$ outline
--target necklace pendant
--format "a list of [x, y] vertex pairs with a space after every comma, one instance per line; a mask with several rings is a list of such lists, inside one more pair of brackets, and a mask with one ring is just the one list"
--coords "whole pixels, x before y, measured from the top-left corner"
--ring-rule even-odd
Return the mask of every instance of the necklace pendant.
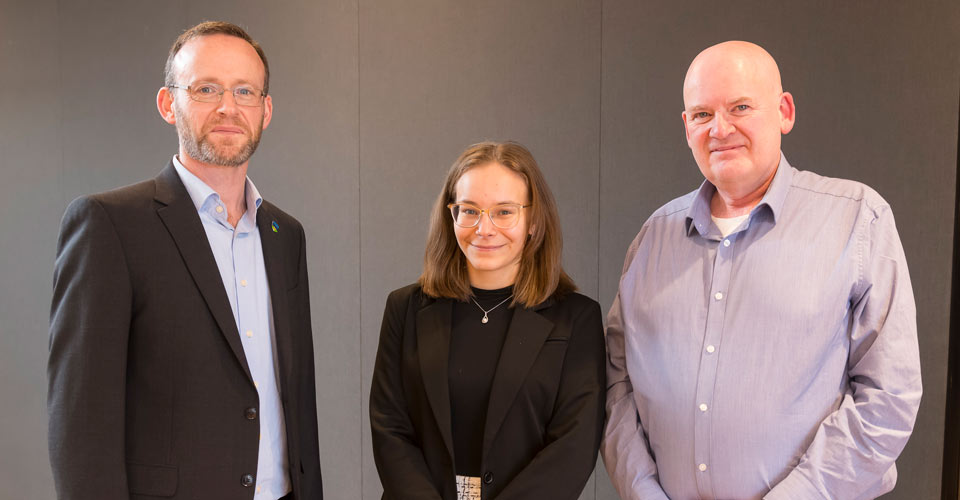
[[488, 323], [489, 320], [487, 315], [485, 313], [481, 321], [481, 322], [485, 324]]

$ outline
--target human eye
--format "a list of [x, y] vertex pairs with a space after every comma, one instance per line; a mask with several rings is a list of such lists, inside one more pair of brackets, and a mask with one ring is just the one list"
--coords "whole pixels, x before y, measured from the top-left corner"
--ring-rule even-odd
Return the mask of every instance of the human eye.
[[710, 113], [706, 111], [698, 111], [691, 114], [691, 120], [697, 122], [701, 122], [706, 120], [710, 118]]
[[251, 88], [247, 87], [239, 87], [234, 89], [235, 95], [243, 97], [251, 97], [255, 95], [255, 90]]
[[458, 208], [459, 213], [466, 215], [477, 215], [481, 212], [477, 208], [469, 205], [459, 205]]
[[518, 212], [517, 207], [513, 205], [501, 205], [494, 208], [494, 216], [504, 217], [508, 217], [512, 216]]
[[739, 104], [735, 106], [734, 105], [733, 111], [738, 112], [744, 112], [749, 110], [750, 109], [750, 105], [746, 104]]
[[193, 92], [198, 95], [206, 96], [218, 94], [221, 92], [218, 86], [214, 84], [198, 84], [191, 87]]

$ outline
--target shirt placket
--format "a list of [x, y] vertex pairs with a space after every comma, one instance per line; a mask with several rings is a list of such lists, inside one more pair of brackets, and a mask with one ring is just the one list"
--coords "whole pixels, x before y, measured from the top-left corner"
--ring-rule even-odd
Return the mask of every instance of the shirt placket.
[[726, 306], [730, 291], [729, 289], [735, 234], [722, 239], [713, 236], [708, 238], [713, 243], [709, 252], [713, 253], [712, 276], [707, 304], [706, 326], [701, 346], [694, 413], [694, 454], [698, 493], [701, 498], [715, 498], [712, 480], [711, 459], [714, 455], [711, 448], [712, 436], [712, 418], [717, 380], [718, 365], [721, 349]]

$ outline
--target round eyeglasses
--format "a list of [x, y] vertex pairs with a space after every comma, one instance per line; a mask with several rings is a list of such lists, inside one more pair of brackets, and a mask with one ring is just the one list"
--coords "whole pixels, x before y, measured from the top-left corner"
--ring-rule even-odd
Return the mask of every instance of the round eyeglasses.
[[509, 229], [513, 227], [518, 223], [521, 209], [530, 207], [532, 205], [525, 205], [508, 203], [496, 205], [487, 209], [482, 209], [474, 205], [466, 203], [453, 203], [446, 205], [450, 210], [455, 224], [460, 227], [467, 228], [471, 228], [478, 225], [483, 214], [486, 213], [494, 226], [501, 229]]
[[169, 88], [185, 90], [191, 99], [200, 102], [205, 102], [209, 103], [221, 101], [224, 93], [228, 91], [232, 94], [237, 105], [243, 106], [254, 107], [260, 106], [266, 94], [262, 90], [249, 86], [240, 86], [230, 89], [214, 83], [201, 83], [184, 87], [183, 86], [169, 85]]

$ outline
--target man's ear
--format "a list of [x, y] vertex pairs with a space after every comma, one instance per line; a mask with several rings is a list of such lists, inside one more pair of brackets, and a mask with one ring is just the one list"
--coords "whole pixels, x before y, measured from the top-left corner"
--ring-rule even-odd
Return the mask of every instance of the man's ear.
[[176, 125], [176, 117], [172, 107], [173, 97], [171, 90], [167, 87], [163, 87], [159, 89], [157, 96], [157, 109], [164, 121], [172, 125]]
[[794, 100], [792, 96], [789, 92], [783, 92], [780, 98], [779, 107], [781, 127], [781, 133], [786, 134], [790, 132], [795, 124], [796, 112]]
[[264, 107], [264, 115], [262, 128], [266, 129], [271, 121], [272, 117], [272, 95], [268, 95], [264, 97], [263, 105]]

